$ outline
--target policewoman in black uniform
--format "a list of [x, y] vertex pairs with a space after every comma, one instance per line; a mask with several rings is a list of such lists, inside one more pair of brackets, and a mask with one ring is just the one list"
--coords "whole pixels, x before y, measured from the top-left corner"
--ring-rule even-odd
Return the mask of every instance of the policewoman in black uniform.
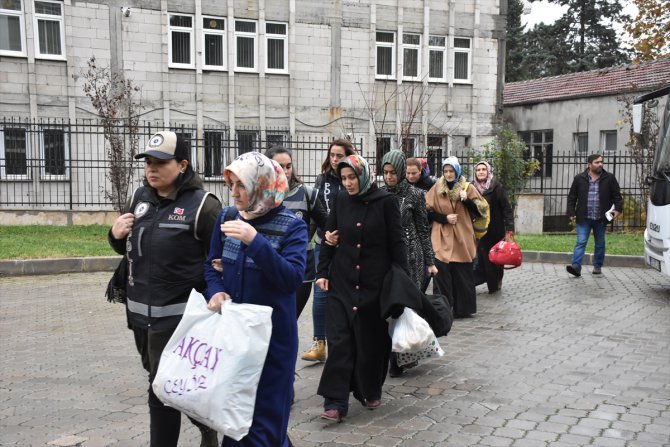
[[[144, 159], [144, 185], [136, 190], [126, 207], [127, 212], [116, 219], [108, 235], [110, 244], [118, 254], [128, 254], [127, 313], [129, 327], [134, 333], [135, 342], [144, 367], [149, 374], [150, 446], [155, 447], [177, 446], [180, 431], [181, 415], [179, 411], [164, 405], [153, 393], [151, 385], [156, 373], [161, 354], [182, 316], [192, 288], [202, 291], [206, 288], [203, 272], [203, 264], [207, 256], [212, 231], [222, 205], [214, 195], [205, 191], [200, 177], [195, 173], [188, 160], [188, 142], [173, 132], [161, 131], [152, 136], [143, 153], [137, 155], [135, 159]], [[218, 446], [216, 432], [194, 421], [202, 433], [202, 446]]]

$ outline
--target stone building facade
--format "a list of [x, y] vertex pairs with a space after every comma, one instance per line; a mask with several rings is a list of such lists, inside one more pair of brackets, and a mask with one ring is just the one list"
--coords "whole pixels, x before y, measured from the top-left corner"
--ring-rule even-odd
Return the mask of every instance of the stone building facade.
[[[6, 170], [9, 151], [21, 151], [21, 140], [6, 119], [61, 119], [71, 123], [84, 119], [95, 119], [95, 113], [83, 90], [82, 72], [90, 58], [125, 76], [141, 87], [142, 119], [167, 127], [188, 126], [192, 140], [206, 142], [212, 128], [238, 144], [239, 150], [260, 149], [268, 142], [285, 142], [290, 138], [316, 136], [332, 138], [347, 135], [363, 144], [360, 150], [367, 156], [376, 156], [389, 149], [403, 147], [409, 154], [424, 155], [428, 149], [457, 150], [468, 146], [477, 147], [491, 139], [502, 105], [506, 0], [362, 0], [358, 1], [262, 0], [108, 0], [6, 0], [0, 4], [0, 52], [0, 120], [0, 160], [4, 160], [1, 183], [11, 177]], [[61, 146], [74, 158], [77, 152], [65, 146], [85, 143], [54, 131], [56, 150]], [[45, 157], [44, 141], [25, 142], [26, 158]], [[208, 156], [206, 144], [198, 144], [193, 158], [199, 172]], [[100, 147], [85, 148], [104, 155]]]

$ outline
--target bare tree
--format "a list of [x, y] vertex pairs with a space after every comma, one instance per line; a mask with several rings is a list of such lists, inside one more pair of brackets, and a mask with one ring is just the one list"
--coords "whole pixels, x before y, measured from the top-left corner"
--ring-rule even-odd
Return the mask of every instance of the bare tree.
[[136, 85], [121, 72], [114, 72], [108, 67], [99, 66], [94, 56], [87, 61], [87, 68], [83, 69], [81, 74], [84, 81], [83, 90], [97, 112], [107, 145], [107, 155], [110, 165], [106, 175], [111, 185], [111, 190], [104, 191], [106, 198], [110, 200], [115, 210], [121, 213], [125, 206], [134, 174], [133, 164], [134, 156], [138, 153], [139, 137], [139, 116], [142, 106], [136, 98], [140, 95], [140, 88]]
[[638, 134], [633, 131], [633, 126], [632, 109], [634, 97], [626, 95], [622, 95], [617, 98], [621, 105], [621, 110], [623, 117], [619, 127], [623, 129], [628, 129], [628, 140], [625, 144], [633, 158], [635, 164], [636, 178], [641, 194], [641, 203], [643, 207], [647, 203], [649, 194], [649, 188], [647, 187], [646, 180], [652, 173], [652, 165], [656, 149], [656, 145], [660, 129], [659, 122], [659, 118], [656, 112], [657, 101], [649, 101], [643, 104], [644, 110], [641, 132]]

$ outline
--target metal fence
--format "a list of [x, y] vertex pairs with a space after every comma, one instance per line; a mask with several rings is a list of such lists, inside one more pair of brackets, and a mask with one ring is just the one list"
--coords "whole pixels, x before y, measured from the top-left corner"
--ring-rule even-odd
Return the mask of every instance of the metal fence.
[[[111, 187], [107, 176], [108, 166], [108, 147], [101, 127], [96, 120], [58, 121], [31, 121], [0, 118], [0, 209], [95, 210], [111, 210], [112, 206], [107, 194]], [[221, 175], [222, 169], [239, 154], [251, 150], [265, 151], [269, 147], [280, 144], [293, 149], [294, 165], [305, 183], [312, 185], [321, 169], [331, 137], [324, 135], [292, 137], [286, 129], [268, 129], [263, 132], [252, 128], [237, 128], [233, 137], [227, 126], [205, 127], [199, 138], [195, 125], [181, 125], [143, 122], [138, 129], [140, 151], [144, 147], [149, 137], [158, 130], [168, 128], [183, 135], [190, 143], [190, 160], [195, 169], [204, 178], [205, 187], [227, 203], [229, 193]], [[569, 222], [565, 215], [568, 191], [575, 175], [585, 169], [587, 154], [555, 150], [541, 155], [541, 169], [527, 184], [528, 191], [544, 193], [544, 231], [568, 230]], [[605, 169], [614, 174], [620, 183], [625, 201], [624, 218], [616, 221], [614, 230], [644, 228], [647, 187], [639, 182], [635, 160], [630, 154], [605, 154]], [[352, 142], [377, 171], [381, 171], [376, 162], [388, 148], [364, 148], [362, 140]], [[442, 152], [432, 150], [426, 155], [434, 175], [438, 175]], [[455, 154], [461, 161], [467, 174], [475, 171], [470, 159], [472, 151]], [[132, 162], [135, 173], [133, 184], [139, 186], [142, 176], [142, 162]], [[119, 133], [127, 137], [127, 129], [122, 127]]]
[[[542, 193], [544, 197], [544, 231], [564, 231], [570, 229], [570, 222], [566, 215], [568, 194], [574, 177], [586, 169], [588, 153], [577, 153], [573, 150], [563, 151], [554, 150], [540, 154], [540, 170], [525, 184], [528, 192]], [[619, 182], [624, 200], [624, 215], [611, 224], [611, 228], [616, 231], [625, 230], [638, 230], [644, 228], [646, 217], [646, 199], [648, 195], [648, 187], [638, 174], [638, 164], [633, 156], [627, 153], [619, 153], [613, 152], [604, 154], [604, 169], [613, 174]], [[470, 153], [454, 154], [461, 160], [465, 160], [465, 170], [469, 173], [474, 173], [474, 165], [470, 160]]]

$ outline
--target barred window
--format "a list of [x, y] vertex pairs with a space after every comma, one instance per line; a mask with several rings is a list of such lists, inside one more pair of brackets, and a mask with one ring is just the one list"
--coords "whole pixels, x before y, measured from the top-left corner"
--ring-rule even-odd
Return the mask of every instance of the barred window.
[[203, 17], [203, 52], [204, 56], [203, 65], [203, 69], [218, 70], [227, 70], [226, 19], [213, 17]]
[[242, 71], [252, 72], [257, 70], [257, 25], [255, 21], [235, 20], [235, 62], [236, 60], [235, 70]]
[[3, 159], [0, 161], [1, 173], [2, 178], [28, 178], [28, 147], [27, 132], [25, 128], [16, 128], [6, 127], [0, 130], [0, 157]]
[[267, 55], [266, 58], [266, 71], [270, 73], [288, 73], [288, 66], [287, 62], [288, 56], [287, 24], [283, 23], [267, 22], [266, 25], [266, 36], [265, 34]]
[[395, 33], [391, 32], [376, 32], [376, 78], [381, 79], [393, 79], [395, 76]]
[[453, 78], [455, 83], [467, 83], [471, 82], [471, 70], [472, 58], [471, 43], [472, 39], [468, 38], [454, 38], [454, 47], [453, 51], [454, 57]]
[[540, 162], [539, 169], [532, 175], [537, 176], [551, 177], [553, 173], [553, 130], [536, 130], [534, 131], [528, 131], [518, 132], [519, 137], [526, 145], [526, 150], [524, 154], [524, 159], [528, 160], [532, 157]]
[[24, 45], [25, 37], [25, 32], [24, 15], [22, 7], [21, 0], [3, 0], [0, 4], [0, 55], [15, 56], [26, 56]]
[[193, 16], [185, 15], [169, 14], [169, 31], [170, 35], [168, 41], [169, 62], [167, 66], [175, 68], [195, 68], [194, 53], [194, 42], [193, 38], [194, 30]]
[[446, 81], [446, 37], [442, 36], [429, 36], [429, 81]]
[[223, 147], [224, 136], [222, 132], [208, 131], [204, 131], [204, 150], [205, 162], [204, 173], [205, 177], [222, 177], [223, 168], [228, 164]]
[[421, 80], [420, 70], [421, 72], [421, 35], [417, 34], [411, 34], [403, 33], [402, 49], [403, 79], [408, 80]]
[[36, 58], [63, 60], [65, 59], [64, 39], [64, 15], [62, 2], [44, 0], [34, 2], [34, 29], [36, 34], [35, 43]]
[[238, 154], [241, 154], [252, 151], [257, 150], [258, 138], [257, 132], [251, 131], [238, 131], [236, 134], [237, 138], [238, 148]]
[[57, 176], [66, 176], [67, 172], [67, 162], [68, 158], [67, 141], [67, 137], [66, 132], [62, 129], [47, 128], [42, 130], [41, 135], [42, 157], [43, 161], [42, 172], [42, 176], [46, 178]]

